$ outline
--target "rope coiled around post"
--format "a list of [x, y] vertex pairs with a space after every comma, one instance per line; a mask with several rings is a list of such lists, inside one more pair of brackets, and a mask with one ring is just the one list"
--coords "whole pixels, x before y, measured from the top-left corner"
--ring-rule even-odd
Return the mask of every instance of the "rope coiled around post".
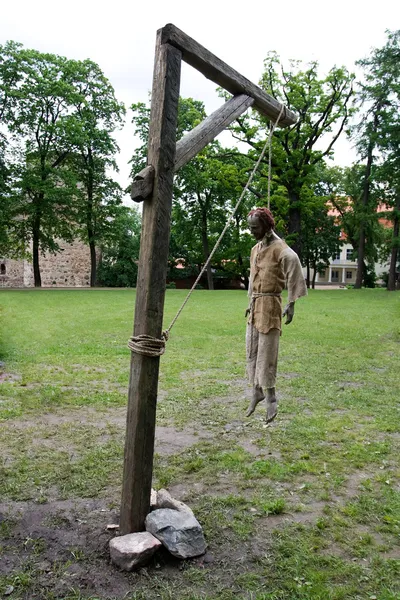
[[160, 339], [156, 338], [149, 335], [142, 334], [138, 336], [132, 336], [129, 340], [128, 344], [128, 348], [133, 352], [139, 354], [147, 356], [155, 357], [163, 355], [165, 351], [165, 346], [169, 336], [169, 332], [164, 330]]

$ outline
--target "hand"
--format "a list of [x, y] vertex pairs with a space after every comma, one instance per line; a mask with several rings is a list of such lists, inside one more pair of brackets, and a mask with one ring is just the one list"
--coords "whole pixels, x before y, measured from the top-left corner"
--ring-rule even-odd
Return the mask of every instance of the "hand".
[[294, 302], [290, 303], [288, 303], [285, 307], [284, 311], [283, 312], [282, 317], [285, 317], [286, 315], [286, 320], [285, 325], [289, 324], [292, 322], [294, 315]]
[[250, 307], [248, 307], [245, 312], [245, 318], [247, 318], [250, 314], [251, 310]]

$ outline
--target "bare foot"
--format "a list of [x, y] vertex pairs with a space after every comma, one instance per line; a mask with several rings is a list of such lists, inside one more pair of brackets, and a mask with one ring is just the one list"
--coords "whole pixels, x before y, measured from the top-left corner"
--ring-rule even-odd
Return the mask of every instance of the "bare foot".
[[254, 413], [255, 409], [259, 402], [261, 402], [265, 397], [261, 389], [257, 388], [253, 391], [253, 396], [246, 413], [246, 417], [248, 417], [252, 414]]
[[277, 402], [276, 398], [272, 399], [268, 397], [267, 402], [267, 403], [266, 423], [269, 423], [273, 421], [277, 415]]

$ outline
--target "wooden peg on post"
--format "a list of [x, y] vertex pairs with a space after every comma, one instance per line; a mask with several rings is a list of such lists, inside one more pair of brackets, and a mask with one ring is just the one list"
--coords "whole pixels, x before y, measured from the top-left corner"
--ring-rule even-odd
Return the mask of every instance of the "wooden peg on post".
[[[161, 44], [161, 29], [157, 35], [153, 82], [148, 151], [148, 164], [154, 167], [153, 193], [143, 206], [141, 243], [139, 261], [134, 326], [134, 336], [146, 334], [157, 338], [161, 338], [170, 230], [174, 166], [176, 146], [176, 136], [181, 64], [181, 52], [167, 43]], [[121, 535], [144, 530], [144, 521], [149, 511], [153, 466], [156, 407], [160, 358], [133, 353], [131, 361], [121, 507], [120, 522]]]
[[141, 202], [151, 195], [153, 190], [154, 178], [154, 168], [152, 165], [148, 165], [134, 177], [134, 180], [131, 187], [131, 199], [136, 202]]

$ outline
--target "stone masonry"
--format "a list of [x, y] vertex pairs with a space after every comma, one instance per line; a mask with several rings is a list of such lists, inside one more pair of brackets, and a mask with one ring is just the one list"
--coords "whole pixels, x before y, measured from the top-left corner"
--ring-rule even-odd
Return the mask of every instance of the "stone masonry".
[[[49, 254], [41, 255], [39, 259], [40, 269], [42, 281], [42, 287], [86, 287], [90, 286], [90, 256], [89, 247], [81, 241], [75, 241], [72, 243], [58, 241], [61, 249], [57, 254]], [[13, 260], [5, 258], [0, 258], [0, 287], [34, 287], [33, 269], [31, 261], [26, 260]]]

